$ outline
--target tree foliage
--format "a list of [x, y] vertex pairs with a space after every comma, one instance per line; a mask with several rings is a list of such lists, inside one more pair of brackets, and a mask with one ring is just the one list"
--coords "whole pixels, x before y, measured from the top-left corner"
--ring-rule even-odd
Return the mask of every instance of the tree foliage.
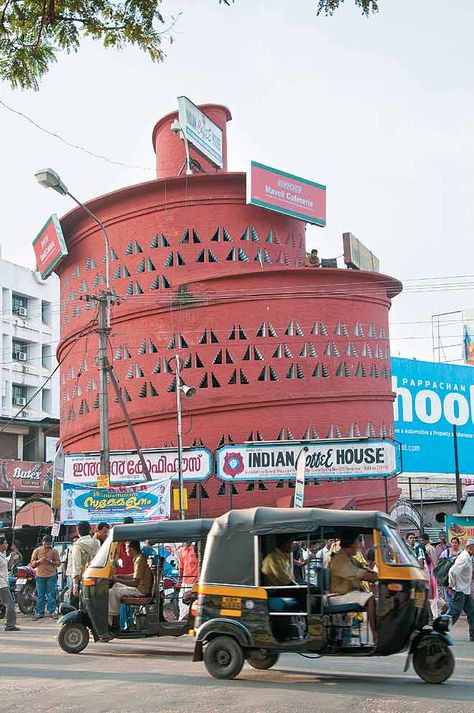
[[[317, 15], [323, 14], [328, 15], [333, 15], [334, 11], [338, 9], [347, 0], [316, 0]], [[360, 8], [363, 15], [368, 16], [372, 11], [373, 13], [378, 12], [379, 0], [354, 0], [356, 6]], [[220, 5], [221, 4], [229, 5], [236, 0], [219, 0]]]
[[164, 19], [159, 10], [162, 0], [0, 0], [0, 77], [15, 87], [38, 89], [38, 83], [60, 51], [73, 52], [78, 51], [82, 39], [88, 37], [102, 41], [104, 46], [122, 49], [128, 45], [133, 45], [147, 52], [152, 61], [161, 61], [164, 57], [162, 45], [163, 36], [169, 29], [164, 28]]
[[[340, 7], [346, 0], [317, 0], [317, 14], [333, 15], [334, 11]], [[367, 16], [371, 13], [379, 12], [378, 11], [379, 0], [354, 0], [356, 6], [360, 8], [363, 15]]]
[[[165, 27], [165, 21], [160, 11], [161, 0], [0, 0], [0, 77], [15, 87], [38, 89], [40, 80], [56, 60], [59, 52], [64, 51], [68, 53], [78, 51], [82, 40], [87, 37], [102, 41], [104, 47], [124, 48], [132, 45], [146, 52], [154, 63], [165, 59], [162, 47], [163, 36], [168, 34], [171, 43], [173, 39], [169, 33], [177, 18], [170, 17], [170, 27]], [[317, 14], [332, 15], [346, 0], [315, 0]], [[379, 0], [353, 0], [365, 16], [378, 11]], [[219, 0], [220, 4], [229, 5], [235, 0]]]

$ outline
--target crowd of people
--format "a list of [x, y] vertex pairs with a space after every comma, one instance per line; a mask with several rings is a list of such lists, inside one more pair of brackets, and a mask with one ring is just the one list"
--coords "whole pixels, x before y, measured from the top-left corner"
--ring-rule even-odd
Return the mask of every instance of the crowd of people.
[[466, 615], [468, 621], [470, 641], [474, 641], [474, 599], [472, 595], [473, 589], [473, 571], [474, 539], [467, 540], [464, 550], [461, 546], [460, 538], [454, 536], [448, 544], [443, 529], [439, 534], [439, 542], [436, 547], [431, 544], [429, 535], [423, 532], [418, 539], [415, 533], [411, 532], [406, 535], [406, 542], [420, 566], [424, 568], [429, 580], [429, 598], [433, 619], [440, 614], [448, 613], [451, 617], [454, 625], [463, 611]]

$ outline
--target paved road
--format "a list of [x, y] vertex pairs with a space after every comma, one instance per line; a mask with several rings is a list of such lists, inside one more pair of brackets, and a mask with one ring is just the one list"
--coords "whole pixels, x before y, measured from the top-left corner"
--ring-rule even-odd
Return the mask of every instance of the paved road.
[[55, 641], [57, 625], [47, 620], [36, 623], [20, 618], [21, 633], [11, 633], [0, 630], [0, 712], [11, 713], [181, 713], [289, 713], [474, 713], [474, 644], [468, 641], [466, 623], [461, 621], [454, 629], [456, 669], [450, 681], [442, 686], [423, 684], [413, 672], [403, 675], [404, 655], [399, 655], [384, 659], [329, 659], [311, 660], [285, 654], [271, 671], [256, 671], [246, 665], [238, 679], [231, 681], [217, 681], [209, 677], [202, 664], [191, 662], [192, 643], [186, 636], [176, 640], [168, 638], [119, 643], [92, 644], [80, 655], [67, 655], [60, 650]]

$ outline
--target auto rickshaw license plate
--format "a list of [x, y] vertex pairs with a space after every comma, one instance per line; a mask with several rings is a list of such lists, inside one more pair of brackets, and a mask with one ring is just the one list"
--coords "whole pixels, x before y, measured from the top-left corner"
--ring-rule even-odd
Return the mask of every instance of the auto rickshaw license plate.
[[241, 609], [242, 603], [242, 599], [239, 597], [222, 596], [222, 608], [229, 609]]

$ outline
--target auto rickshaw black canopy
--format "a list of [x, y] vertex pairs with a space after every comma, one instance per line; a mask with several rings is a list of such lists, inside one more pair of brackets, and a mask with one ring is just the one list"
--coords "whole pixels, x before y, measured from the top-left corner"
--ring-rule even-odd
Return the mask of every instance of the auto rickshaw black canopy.
[[307, 508], [295, 509], [258, 507], [256, 508], [230, 511], [216, 519], [209, 533], [200, 581], [204, 583], [246, 585], [258, 585], [262, 553], [255, 545], [254, 535], [269, 536], [287, 533], [297, 538], [316, 533], [331, 536], [345, 528], [360, 532], [379, 528], [385, 525], [396, 527], [396, 523], [386, 514], [376, 511], [354, 511]]
[[194, 519], [192, 520], [181, 520], [151, 521], [140, 523], [135, 523], [116, 525], [112, 530], [112, 537], [113, 541], [141, 541], [147, 539], [157, 542], [193, 542], [205, 538], [208, 534], [214, 521], [211, 519]]
[[378, 528], [384, 523], [396, 528], [396, 523], [387, 515], [378, 511], [359, 511], [337, 510], [318, 508], [302, 508], [298, 509], [286, 508], [257, 507], [251, 509], [233, 510], [216, 519], [212, 533], [217, 532], [222, 535], [227, 531], [229, 537], [236, 532], [249, 532], [260, 535], [272, 533], [310, 533], [322, 527], [327, 528], [335, 528], [348, 527], [353, 529]]

